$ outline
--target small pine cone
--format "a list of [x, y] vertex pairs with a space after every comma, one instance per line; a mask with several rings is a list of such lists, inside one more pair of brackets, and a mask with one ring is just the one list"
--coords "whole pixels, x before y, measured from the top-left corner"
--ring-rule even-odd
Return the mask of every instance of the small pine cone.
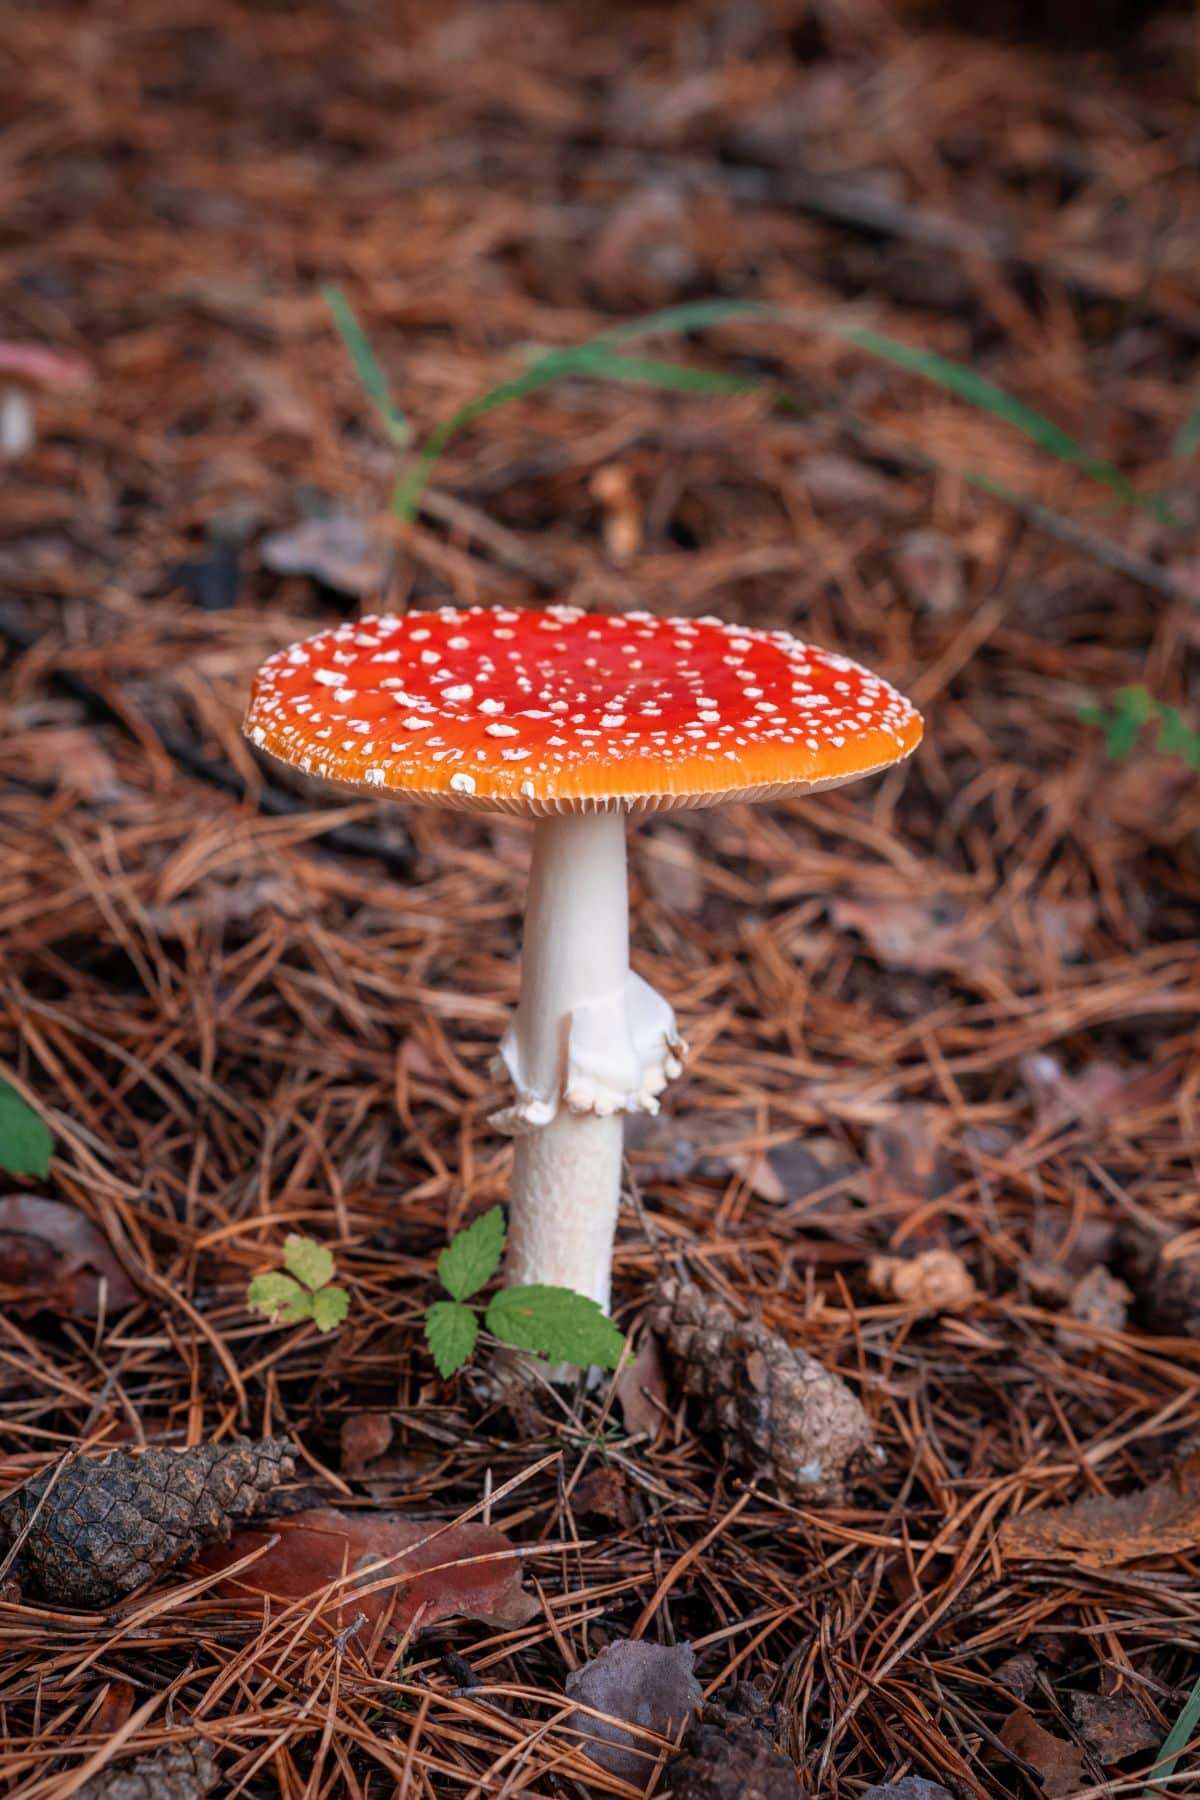
[[210, 1746], [202, 1742], [191, 1744], [174, 1744], [130, 1762], [103, 1770], [75, 1791], [75, 1800], [202, 1800], [216, 1787], [219, 1775], [216, 1759]]
[[860, 1403], [840, 1377], [760, 1323], [737, 1320], [724, 1303], [706, 1296], [695, 1285], [668, 1278], [660, 1282], [650, 1314], [651, 1328], [663, 1339], [670, 1359], [682, 1378], [684, 1393], [700, 1401], [700, 1428], [717, 1434], [729, 1458], [751, 1474], [766, 1477], [787, 1497], [805, 1503], [839, 1499], [848, 1467], [871, 1453], [871, 1428]]
[[1200, 1338], [1200, 1253], [1194, 1251], [1175, 1258], [1164, 1258], [1163, 1252], [1176, 1234], [1167, 1229], [1130, 1222], [1124, 1225], [1118, 1238], [1122, 1272], [1134, 1292], [1139, 1317], [1149, 1330], [1159, 1334]]
[[19, 1550], [16, 1572], [23, 1583], [54, 1603], [94, 1609], [108, 1607], [168, 1567], [194, 1554], [203, 1545], [229, 1537], [235, 1520], [263, 1511], [268, 1495], [294, 1471], [292, 1447], [285, 1437], [254, 1442], [243, 1439], [180, 1450], [152, 1449], [140, 1454], [118, 1449], [102, 1460], [80, 1459], [57, 1473], [51, 1467], [0, 1502], [0, 1548], [15, 1543], [29, 1527]]
[[777, 1745], [782, 1710], [771, 1705], [750, 1683], [739, 1683], [728, 1703], [709, 1702], [685, 1734], [680, 1750], [666, 1767], [666, 1792], [675, 1800], [806, 1800], [792, 1761]]

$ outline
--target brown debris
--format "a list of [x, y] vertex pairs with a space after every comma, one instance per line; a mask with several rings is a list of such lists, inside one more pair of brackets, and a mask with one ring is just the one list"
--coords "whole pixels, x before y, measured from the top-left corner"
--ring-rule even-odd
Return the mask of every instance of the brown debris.
[[637, 1786], [645, 1786], [661, 1748], [655, 1739], [673, 1740], [702, 1700], [702, 1690], [694, 1674], [694, 1653], [690, 1644], [661, 1645], [641, 1640], [619, 1639], [566, 1678], [565, 1696], [578, 1704], [565, 1722], [565, 1729], [580, 1740], [583, 1754], [594, 1765]]
[[910, 1774], [893, 1783], [875, 1784], [864, 1790], [858, 1800], [955, 1800], [945, 1786], [921, 1776]]
[[1149, 1329], [1161, 1334], [1200, 1338], [1200, 1242], [1189, 1238], [1186, 1246], [1176, 1243], [1177, 1235], [1169, 1230], [1126, 1221], [1119, 1236], [1123, 1271], [1132, 1287], [1140, 1318]]
[[737, 1320], [724, 1302], [705, 1296], [697, 1286], [670, 1278], [660, 1280], [649, 1321], [662, 1341], [685, 1394], [696, 1401], [699, 1428], [714, 1433], [722, 1453], [745, 1472], [776, 1486], [791, 1499], [808, 1503], [840, 1499], [847, 1474], [870, 1455], [872, 1428], [860, 1403], [840, 1377], [759, 1323]]
[[[1095, 1264], [1074, 1283], [1068, 1296], [1067, 1309], [1072, 1317], [1103, 1330], [1120, 1331], [1126, 1322], [1129, 1302], [1134, 1298], [1126, 1284], [1113, 1276], [1103, 1264]], [[1065, 1352], [1094, 1350], [1097, 1342], [1091, 1335], [1072, 1330], [1064, 1324], [1056, 1328], [1056, 1343]]]
[[640, 1337], [633, 1358], [619, 1371], [614, 1384], [616, 1397], [626, 1429], [630, 1435], [644, 1434], [653, 1440], [659, 1435], [668, 1412], [669, 1380], [658, 1339], [647, 1329]]
[[76, 1800], [201, 1800], [216, 1789], [220, 1773], [215, 1754], [207, 1743], [199, 1741], [192, 1743], [172, 1743], [162, 1749], [116, 1766], [107, 1767], [75, 1790]]
[[999, 1529], [998, 1544], [1005, 1558], [1065, 1559], [1080, 1566], [1099, 1569], [1200, 1548], [1200, 1454], [1192, 1453], [1156, 1482], [1116, 1498], [1090, 1494], [1067, 1506], [1009, 1517]]
[[1026, 1708], [1018, 1708], [1002, 1724], [999, 1734], [1001, 1741], [1037, 1771], [1046, 1800], [1070, 1800], [1088, 1786], [1086, 1758], [1077, 1746], [1051, 1733]]
[[787, 1720], [782, 1708], [773, 1707], [750, 1683], [742, 1682], [726, 1698], [707, 1701], [698, 1720], [689, 1725], [678, 1754], [668, 1762], [664, 1777], [665, 1791], [676, 1800], [806, 1800], [792, 1760], [777, 1745]]
[[874, 1256], [868, 1267], [868, 1283], [875, 1292], [918, 1310], [928, 1312], [965, 1312], [976, 1302], [977, 1294], [975, 1282], [962, 1260], [954, 1251], [944, 1248], [930, 1248], [912, 1257]]
[[140, 1296], [111, 1247], [86, 1214], [76, 1207], [24, 1193], [0, 1197], [0, 1304], [21, 1314], [56, 1308], [95, 1319], [102, 1303], [109, 1313], [123, 1311]]
[[319, 1615], [336, 1630], [345, 1630], [361, 1619], [372, 1636], [376, 1626], [385, 1626], [392, 1637], [456, 1616], [480, 1619], [502, 1629], [524, 1624], [538, 1609], [538, 1601], [522, 1587], [521, 1566], [509, 1538], [498, 1529], [474, 1523], [416, 1522], [382, 1512], [345, 1513], [333, 1508], [310, 1508], [263, 1527], [245, 1526], [229, 1540], [206, 1548], [197, 1561], [208, 1571], [220, 1571], [259, 1551], [251, 1565], [220, 1583], [218, 1591], [232, 1598], [266, 1595], [280, 1602], [320, 1601]]
[[242, 1439], [179, 1450], [116, 1451], [101, 1459], [80, 1458], [64, 1466], [54, 1465], [0, 1502], [0, 1544], [18, 1549], [16, 1567], [24, 1587], [57, 1604], [94, 1609], [106, 1608], [197, 1551], [203, 1545], [231, 1535], [235, 1521], [266, 1509], [279, 1483], [291, 1477], [295, 1462], [287, 1438], [270, 1438], [257, 1443]]
[[341, 1467], [348, 1476], [360, 1476], [385, 1455], [393, 1440], [393, 1426], [390, 1417], [383, 1413], [352, 1413], [344, 1419], [340, 1433]]
[[1075, 1693], [1070, 1697], [1070, 1711], [1081, 1737], [1099, 1761], [1105, 1764], [1119, 1763], [1136, 1754], [1158, 1749], [1164, 1735], [1131, 1692], [1095, 1694]]

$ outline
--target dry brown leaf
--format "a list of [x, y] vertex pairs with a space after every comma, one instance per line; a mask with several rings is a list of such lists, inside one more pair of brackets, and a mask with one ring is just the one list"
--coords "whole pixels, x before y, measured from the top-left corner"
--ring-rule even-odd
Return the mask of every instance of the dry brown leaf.
[[133, 1685], [125, 1679], [115, 1679], [104, 1690], [97, 1708], [90, 1722], [90, 1729], [101, 1737], [112, 1735], [124, 1725], [133, 1711], [136, 1695]]
[[1153, 1484], [1116, 1498], [1089, 1495], [1065, 1507], [1011, 1517], [999, 1528], [998, 1541], [1001, 1554], [1008, 1559], [1037, 1558], [1070, 1561], [1084, 1567], [1101, 1568], [1194, 1549], [1200, 1545], [1200, 1453], [1191, 1456]]
[[939, 896], [911, 899], [844, 896], [834, 901], [830, 909], [831, 922], [837, 931], [855, 931], [865, 939], [874, 957], [884, 968], [926, 973], [949, 971], [972, 973], [995, 968], [1000, 960], [999, 948], [992, 938], [979, 930], [977, 913], [969, 912], [959, 901]]
[[137, 1301], [138, 1293], [105, 1238], [84, 1214], [71, 1204], [20, 1194], [0, 1197], [0, 1305], [21, 1315], [56, 1308], [93, 1318], [99, 1315], [102, 1292], [105, 1310], [112, 1315]]
[[450, 1616], [466, 1616], [507, 1628], [526, 1622], [539, 1605], [521, 1586], [521, 1567], [510, 1540], [498, 1529], [470, 1523], [439, 1528], [436, 1523], [407, 1521], [382, 1512], [349, 1514], [321, 1507], [240, 1531], [227, 1543], [204, 1552], [197, 1562], [206, 1570], [220, 1570], [264, 1545], [270, 1545], [252, 1566], [217, 1587], [225, 1595], [265, 1594], [283, 1603], [315, 1597], [346, 1574], [352, 1578], [325, 1603], [321, 1616], [339, 1631], [363, 1613], [371, 1630], [385, 1617], [392, 1633], [401, 1633], [416, 1621], [420, 1629]]
[[670, 1410], [668, 1402], [669, 1379], [659, 1342], [652, 1332], [644, 1330], [632, 1362], [628, 1363], [616, 1377], [615, 1394], [628, 1432], [633, 1436], [644, 1434], [652, 1440], [657, 1437]]
[[391, 1419], [387, 1413], [351, 1413], [343, 1422], [340, 1433], [341, 1467], [347, 1475], [358, 1476], [385, 1454], [392, 1442], [393, 1428]]
[[1109, 1764], [1120, 1762], [1130, 1756], [1157, 1748], [1164, 1735], [1129, 1691], [1112, 1694], [1094, 1694], [1078, 1693], [1071, 1695], [1071, 1712], [1083, 1740], [1102, 1763]]
[[975, 1282], [961, 1258], [951, 1249], [934, 1247], [923, 1251], [911, 1258], [878, 1255], [872, 1258], [868, 1270], [868, 1283], [875, 1292], [924, 1311], [935, 1312], [961, 1312], [971, 1308], [977, 1297]]
[[1057, 1737], [1040, 1724], [1027, 1709], [1020, 1707], [1006, 1719], [999, 1732], [1000, 1740], [1038, 1772], [1043, 1794], [1050, 1800], [1068, 1800], [1088, 1786], [1085, 1757], [1078, 1746]]
[[592, 1469], [578, 1481], [571, 1496], [572, 1510], [581, 1515], [607, 1518], [622, 1526], [628, 1526], [633, 1520], [629, 1488], [623, 1472], [613, 1464]]

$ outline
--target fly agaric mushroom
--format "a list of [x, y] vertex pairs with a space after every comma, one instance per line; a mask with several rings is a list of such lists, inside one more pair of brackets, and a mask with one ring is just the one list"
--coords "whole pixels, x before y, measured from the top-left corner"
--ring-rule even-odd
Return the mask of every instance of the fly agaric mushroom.
[[624, 815], [791, 795], [831, 787], [885, 768], [913, 751], [923, 730], [915, 709], [884, 681], [840, 655], [806, 645], [785, 632], [728, 626], [715, 619], [663, 619], [639, 612], [601, 616], [561, 605], [542, 611], [451, 609], [349, 622], [276, 654], [259, 671], [244, 726], [254, 744], [305, 774], [397, 799], [528, 815], [536, 820], [524, 931], [524, 964], [518, 1009], [499, 1047], [514, 1100], [493, 1122], [515, 1138], [509, 1241], [512, 1280], [565, 1286], [607, 1305], [620, 1189], [624, 1112], [654, 1111], [683, 1049], [669, 1004], [630, 969]]
[[36, 442], [32, 400], [36, 393], [46, 391], [77, 393], [90, 386], [91, 370], [80, 356], [45, 345], [0, 339], [0, 455], [12, 461], [25, 455]]

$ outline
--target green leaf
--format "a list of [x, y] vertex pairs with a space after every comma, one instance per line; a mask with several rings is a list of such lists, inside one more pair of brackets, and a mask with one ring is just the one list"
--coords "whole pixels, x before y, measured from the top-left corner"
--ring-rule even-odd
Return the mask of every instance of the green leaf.
[[10, 1174], [46, 1178], [54, 1146], [53, 1136], [41, 1118], [6, 1081], [0, 1080], [0, 1168]]
[[1160, 753], [1181, 756], [1191, 767], [1200, 767], [1200, 731], [1193, 730], [1178, 709], [1164, 702], [1156, 702], [1158, 733], [1157, 747]]
[[465, 1300], [480, 1289], [495, 1273], [499, 1265], [505, 1241], [506, 1227], [503, 1209], [498, 1204], [478, 1217], [467, 1227], [456, 1235], [439, 1256], [438, 1273], [442, 1285], [455, 1300]]
[[392, 400], [386, 379], [365, 331], [342, 290], [333, 284], [322, 288], [322, 296], [329, 307], [341, 339], [352, 361], [362, 387], [380, 415], [391, 442], [398, 448], [406, 447], [410, 439], [410, 429], [402, 411]]
[[307, 1288], [315, 1290], [325, 1286], [333, 1277], [335, 1271], [334, 1256], [325, 1246], [313, 1240], [291, 1233], [285, 1240], [284, 1255], [285, 1266], [292, 1275]]
[[489, 1303], [485, 1320], [488, 1330], [510, 1345], [583, 1368], [594, 1366], [617, 1369], [626, 1347], [624, 1335], [596, 1302], [565, 1288], [539, 1285], [502, 1288]]
[[311, 1295], [311, 1315], [320, 1332], [328, 1332], [343, 1322], [347, 1315], [349, 1307], [349, 1295], [346, 1290], [338, 1286], [326, 1286]]
[[265, 1314], [274, 1322], [297, 1322], [312, 1315], [314, 1297], [287, 1274], [280, 1271], [274, 1271], [252, 1278], [247, 1289], [247, 1303], [252, 1310]]
[[427, 1344], [439, 1373], [444, 1379], [455, 1373], [469, 1358], [474, 1350], [478, 1332], [478, 1319], [472, 1309], [455, 1301], [437, 1301], [429, 1307], [425, 1316], [425, 1335]]

